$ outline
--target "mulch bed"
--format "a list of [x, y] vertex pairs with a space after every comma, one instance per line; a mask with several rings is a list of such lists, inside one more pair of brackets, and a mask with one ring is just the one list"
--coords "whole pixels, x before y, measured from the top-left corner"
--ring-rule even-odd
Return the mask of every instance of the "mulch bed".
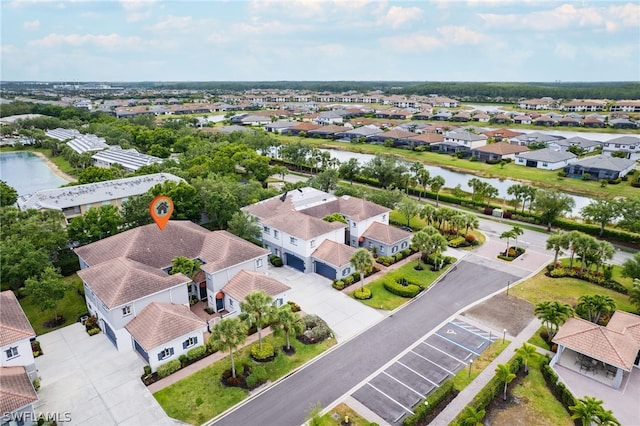
[[60, 315], [43, 323], [44, 327], [47, 328], [54, 328], [63, 325], [66, 321], [65, 317], [64, 317]]
[[420, 426], [424, 426], [428, 425], [447, 407], [449, 403], [455, 399], [459, 392], [454, 389], [436, 406], [421, 420], [415, 425]]

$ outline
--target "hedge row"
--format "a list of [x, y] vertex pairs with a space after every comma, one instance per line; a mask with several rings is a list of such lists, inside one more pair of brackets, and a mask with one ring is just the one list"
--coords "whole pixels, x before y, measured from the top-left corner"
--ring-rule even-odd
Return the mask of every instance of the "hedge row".
[[390, 279], [385, 279], [383, 283], [385, 289], [391, 293], [397, 295], [401, 297], [410, 298], [414, 297], [424, 290], [424, 287], [421, 285], [407, 281], [406, 284], [400, 283]]
[[[499, 380], [497, 376], [494, 375], [484, 387], [479, 391], [470, 404], [473, 407], [477, 410], [484, 410], [504, 388], [504, 383]], [[512, 373], [517, 374], [522, 364], [522, 358], [517, 356], [508, 361], [507, 365]]]
[[415, 407], [414, 414], [403, 419], [403, 426], [414, 426], [418, 424], [445, 399], [454, 391], [454, 383], [453, 379], [448, 379], [440, 385], [437, 389], [427, 396], [425, 400], [422, 403]]
[[[564, 407], [570, 413], [570, 407], [575, 406], [577, 402], [574, 396], [564, 384], [559, 379], [555, 372], [550, 366], [547, 358], [547, 362], [541, 365], [541, 372], [547, 386], [550, 391], [554, 396]], [[573, 421], [575, 425], [581, 426], [582, 422], [577, 419]]]
[[181, 363], [179, 359], [175, 359], [159, 366], [157, 370], [157, 374], [159, 378], [164, 378], [181, 369]]
[[580, 268], [573, 268], [562, 267], [558, 268], [555, 268], [547, 274], [552, 278], [561, 278], [568, 277], [580, 279], [617, 292], [626, 295], [628, 294], [628, 289], [616, 281], [614, 280], [607, 279], [603, 276], [599, 276], [585, 270], [581, 275], [579, 269]]

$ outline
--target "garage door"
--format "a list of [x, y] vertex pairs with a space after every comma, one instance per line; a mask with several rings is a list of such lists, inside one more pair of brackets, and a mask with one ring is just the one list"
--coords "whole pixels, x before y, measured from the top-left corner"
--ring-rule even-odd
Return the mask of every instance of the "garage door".
[[334, 268], [327, 264], [322, 262], [316, 261], [315, 264], [315, 272], [327, 278], [332, 279], [332, 280], [336, 278], [336, 271]]
[[304, 260], [292, 254], [288, 253], [286, 253], [286, 264], [300, 271], [304, 272]]
[[116, 347], [117, 348], [118, 347], [117, 342], [117, 338], [114, 331], [112, 329], [104, 320], [101, 320], [105, 334], [109, 339]]

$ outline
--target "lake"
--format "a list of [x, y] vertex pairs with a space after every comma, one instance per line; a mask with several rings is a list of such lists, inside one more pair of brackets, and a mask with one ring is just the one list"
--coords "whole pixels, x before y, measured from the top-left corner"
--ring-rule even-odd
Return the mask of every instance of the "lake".
[[0, 153], [0, 179], [5, 181], [9, 185], [16, 189], [19, 196], [24, 195], [31, 194], [40, 190], [56, 188], [69, 183], [57, 175], [49, 168], [44, 160], [30, 152], [10, 152], [8, 153]]

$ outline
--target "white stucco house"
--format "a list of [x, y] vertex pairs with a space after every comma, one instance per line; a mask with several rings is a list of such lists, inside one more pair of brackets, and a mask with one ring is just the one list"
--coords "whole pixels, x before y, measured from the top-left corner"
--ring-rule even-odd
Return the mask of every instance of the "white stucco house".
[[559, 149], [545, 148], [543, 149], [517, 153], [515, 156], [515, 163], [513, 164], [547, 170], [558, 170], [577, 160], [577, 156], [574, 154], [567, 151], [562, 151]]

